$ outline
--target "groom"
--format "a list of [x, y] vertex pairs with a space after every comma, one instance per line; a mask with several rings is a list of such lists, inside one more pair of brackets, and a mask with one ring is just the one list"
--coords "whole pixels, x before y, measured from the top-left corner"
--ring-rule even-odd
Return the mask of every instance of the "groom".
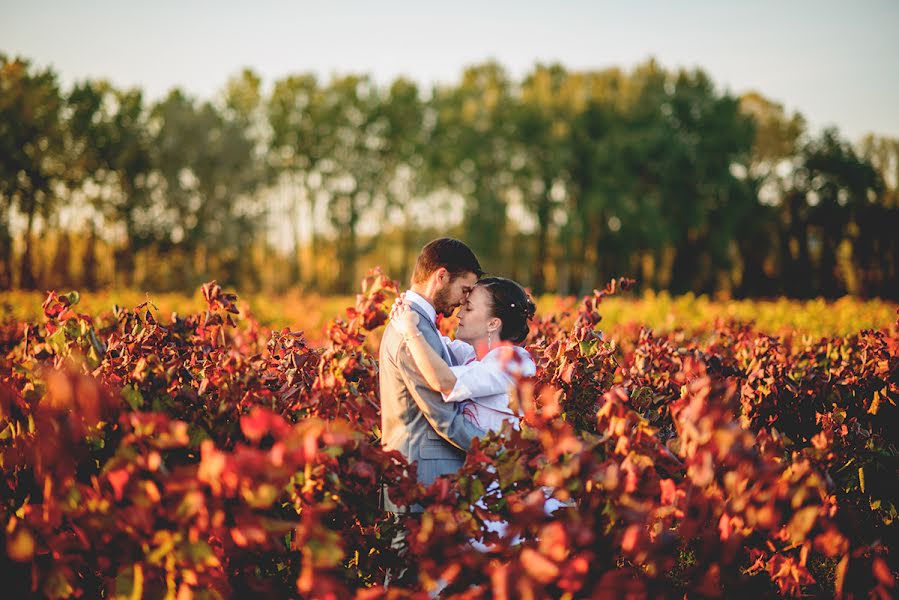
[[[379, 360], [382, 444], [385, 449], [398, 451], [410, 462], [418, 462], [418, 481], [428, 486], [439, 476], [457, 472], [464, 462], [466, 452], [473, 438], [483, 436], [486, 432], [465, 420], [453, 404], [444, 403], [440, 393], [429, 388], [408, 351], [403, 335], [389, 322], [381, 341]], [[461, 241], [449, 238], [441, 238], [432, 241], [423, 248], [417, 259], [410, 289], [405, 296], [419, 316], [419, 331], [427, 343], [451, 365], [456, 365], [454, 357], [442, 340], [436, 326], [437, 313], [448, 316], [464, 302], [468, 293], [483, 273], [475, 254]], [[384, 509], [393, 512], [421, 512], [421, 506], [404, 507], [394, 504], [383, 489]]]

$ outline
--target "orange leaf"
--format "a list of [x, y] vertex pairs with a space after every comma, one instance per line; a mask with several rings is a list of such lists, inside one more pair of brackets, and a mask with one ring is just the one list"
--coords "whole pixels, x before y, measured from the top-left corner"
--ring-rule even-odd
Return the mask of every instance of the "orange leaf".
[[547, 584], [553, 581], [559, 574], [559, 569], [557, 565], [536, 551], [530, 548], [526, 548], [521, 554], [520, 560], [526, 572], [534, 579], [543, 584]]

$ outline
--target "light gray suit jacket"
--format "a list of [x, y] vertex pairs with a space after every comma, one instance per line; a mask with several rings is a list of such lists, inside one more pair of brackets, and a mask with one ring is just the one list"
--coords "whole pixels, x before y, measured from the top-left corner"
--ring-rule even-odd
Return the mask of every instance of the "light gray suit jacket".
[[[428, 485], [439, 476], [457, 472], [464, 462], [465, 455], [474, 437], [483, 437], [485, 432], [465, 419], [456, 409], [456, 404], [444, 402], [440, 393], [430, 389], [417, 367], [400, 332], [390, 322], [386, 328], [380, 345], [379, 370], [382, 446], [386, 449], [399, 451], [409, 462], [418, 461], [418, 482]], [[435, 326], [419, 307], [412, 303], [411, 308], [420, 314], [419, 328], [426, 342], [451, 365], [455, 365], [453, 356], [446, 350]], [[384, 489], [384, 509], [395, 512], [419, 512], [423, 509], [417, 504], [409, 508], [393, 504]]]

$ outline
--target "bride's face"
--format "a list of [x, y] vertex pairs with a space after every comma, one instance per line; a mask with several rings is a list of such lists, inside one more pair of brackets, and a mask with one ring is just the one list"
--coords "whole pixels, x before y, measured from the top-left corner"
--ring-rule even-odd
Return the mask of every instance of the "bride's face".
[[[471, 343], [485, 339], [490, 331], [497, 332], [500, 323], [499, 319], [490, 316], [490, 301], [489, 294], [483, 287], [475, 286], [468, 295], [466, 300], [462, 305], [458, 314], [459, 320], [455, 338]], [[494, 332], [493, 338], [498, 340], [498, 335]]]

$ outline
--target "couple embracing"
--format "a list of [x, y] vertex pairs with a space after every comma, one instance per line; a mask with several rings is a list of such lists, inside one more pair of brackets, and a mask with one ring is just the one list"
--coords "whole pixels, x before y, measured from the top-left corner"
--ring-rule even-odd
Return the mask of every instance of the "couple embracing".
[[[417, 259], [410, 288], [397, 300], [380, 345], [379, 373], [382, 425], [382, 445], [389, 450], [397, 450], [411, 463], [416, 461], [418, 481], [427, 486], [440, 476], [457, 472], [463, 464], [472, 439], [496, 430], [507, 420], [517, 427], [518, 416], [509, 406], [509, 392], [516, 376], [533, 376], [536, 370], [533, 359], [522, 345], [529, 331], [528, 322], [534, 315], [535, 306], [523, 288], [513, 280], [485, 276], [475, 255], [463, 242], [449, 238], [441, 238], [426, 244]], [[455, 341], [441, 335], [436, 324], [437, 313], [450, 316], [456, 308], [460, 309]], [[383, 494], [384, 509], [397, 513], [422, 512], [419, 506], [397, 506], [384, 489]]]

